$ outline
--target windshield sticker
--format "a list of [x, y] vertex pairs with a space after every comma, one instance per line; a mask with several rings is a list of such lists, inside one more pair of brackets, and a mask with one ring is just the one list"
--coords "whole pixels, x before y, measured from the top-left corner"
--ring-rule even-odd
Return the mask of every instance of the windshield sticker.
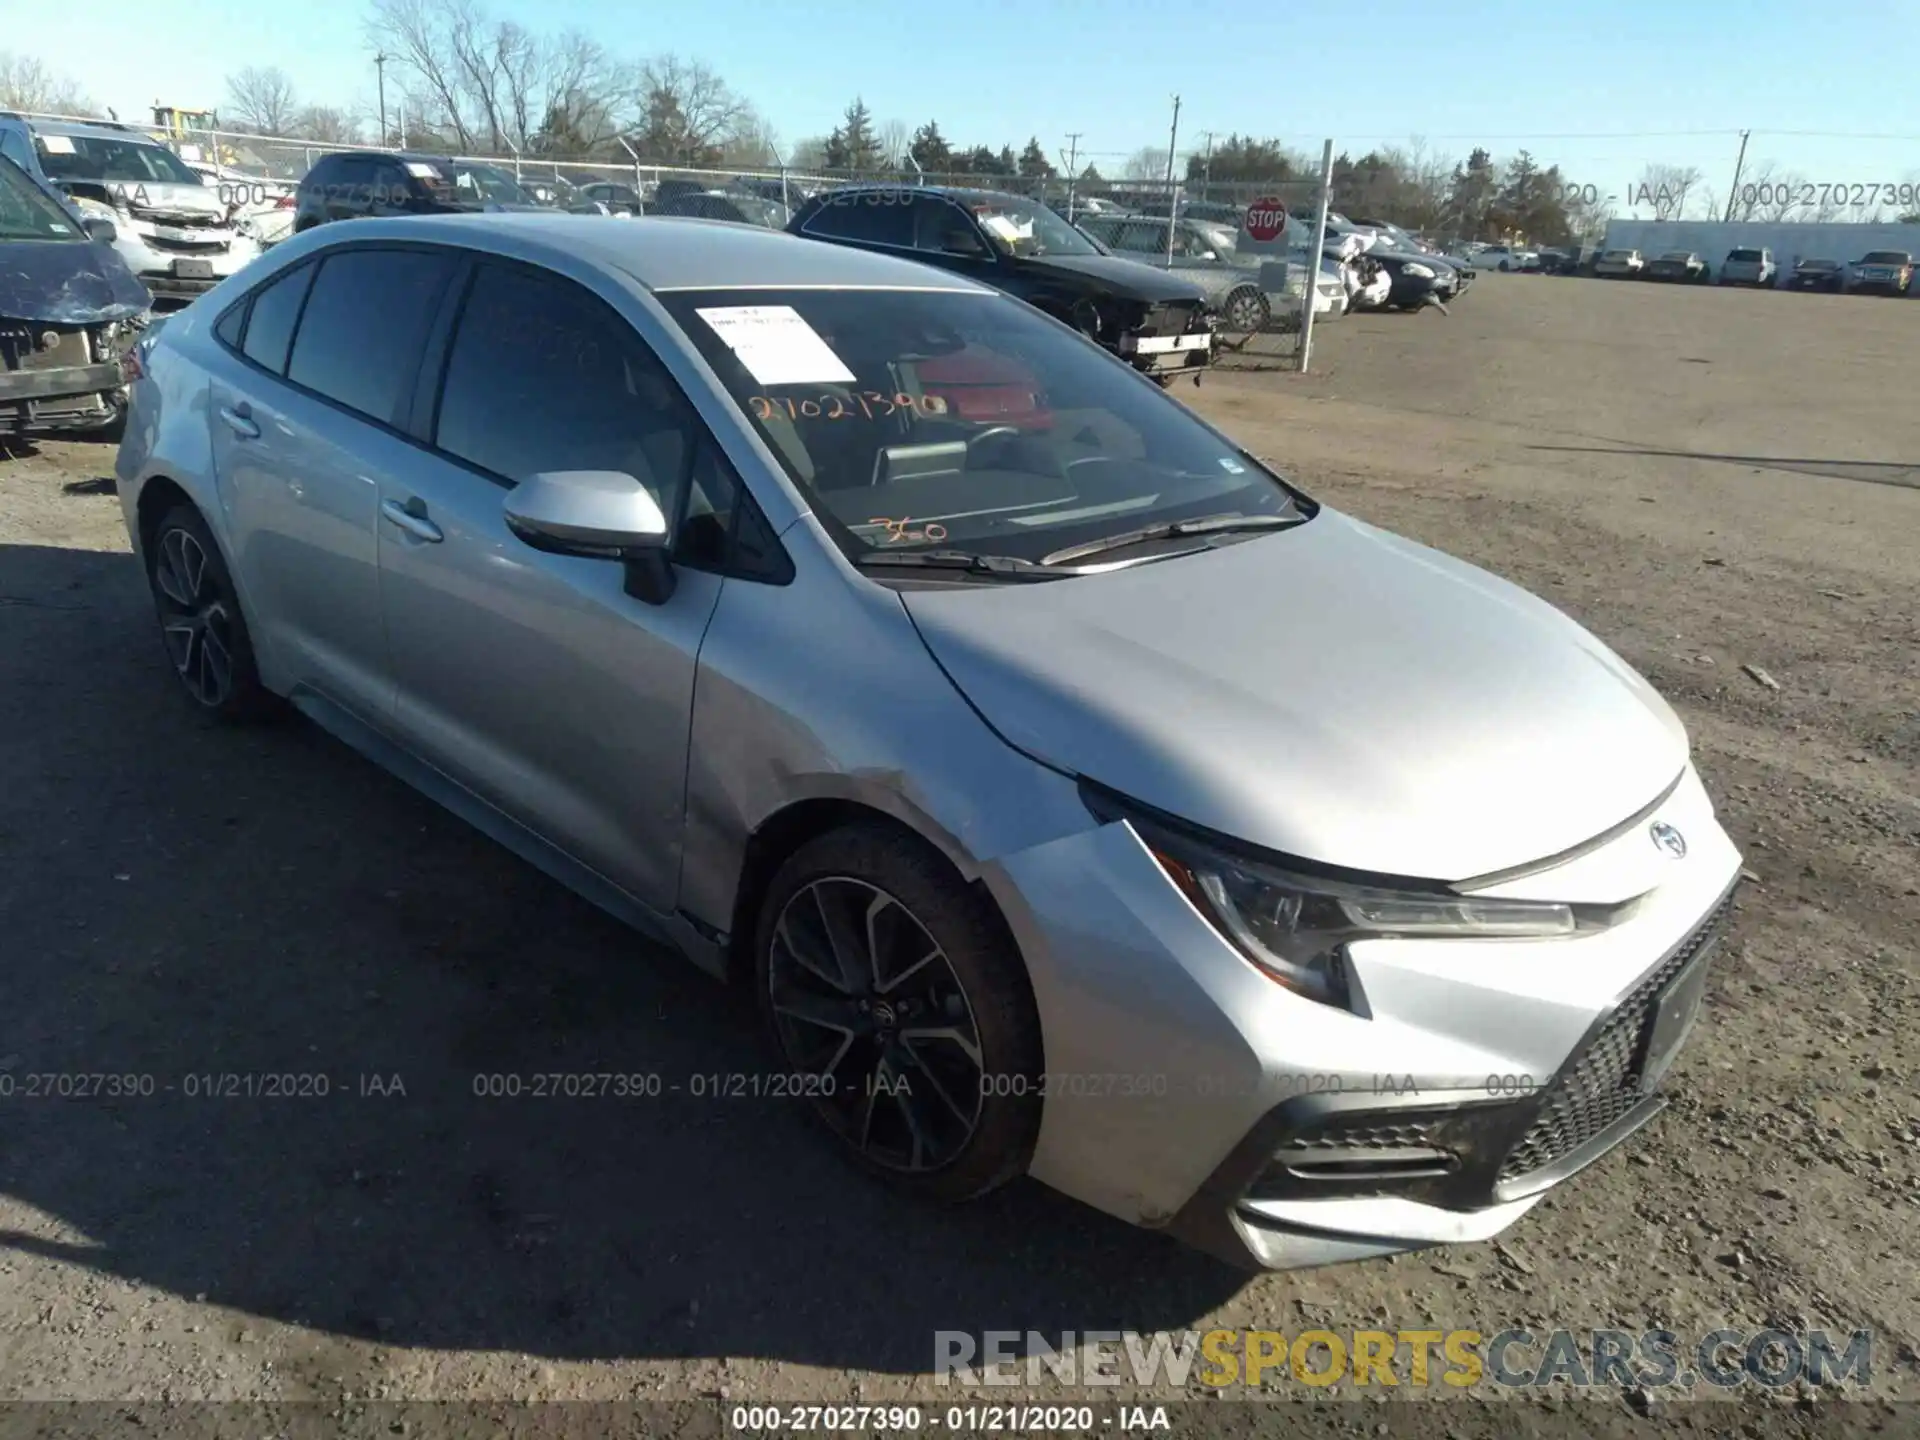
[[910, 517], [895, 519], [884, 517], [870, 517], [867, 525], [884, 527], [885, 532], [882, 538], [884, 544], [908, 543], [925, 541], [936, 542], [946, 540], [948, 533], [947, 528], [937, 522], [925, 523], [920, 531], [907, 528], [913, 523]]
[[946, 400], [938, 395], [916, 396], [903, 392], [888, 397], [875, 390], [841, 395], [823, 394], [816, 398], [797, 400], [791, 398], [777, 399], [761, 395], [748, 396], [748, 403], [756, 419], [765, 421], [781, 416], [790, 419], [848, 419], [860, 417], [872, 420], [888, 417], [900, 409], [925, 417], [944, 416], [949, 412]]
[[857, 379], [810, 324], [791, 306], [741, 306], [698, 309], [698, 313], [737, 357], [755, 381], [764, 386], [835, 384], [854, 385]]
[[979, 216], [982, 226], [999, 238], [1011, 244], [1032, 237], [1031, 225], [1024, 230], [1006, 216], [997, 214], [983, 214]]
[[42, 150], [46, 153], [55, 154], [75, 154], [75, 146], [71, 137], [54, 134], [44, 134], [36, 137]]
[[1221, 468], [1228, 473], [1237, 475], [1246, 473], [1246, 467], [1232, 457], [1221, 457], [1218, 462]]
[[48, 227], [53, 233], [63, 235], [72, 233], [70, 227], [59, 223], [50, 223]]
[[438, 172], [433, 165], [422, 162], [405, 162], [405, 170], [415, 178], [426, 179], [433, 179], [438, 177]]

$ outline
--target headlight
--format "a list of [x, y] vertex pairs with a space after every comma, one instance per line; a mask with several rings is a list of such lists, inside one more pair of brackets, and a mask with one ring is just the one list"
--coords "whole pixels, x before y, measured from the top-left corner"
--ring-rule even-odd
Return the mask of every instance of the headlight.
[[1101, 819], [1127, 818], [1172, 882], [1243, 956], [1270, 979], [1303, 996], [1347, 1008], [1353, 986], [1346, 946], [1352, 941], [1387, 938], [1435, 938], [1516, 939], [1572, 936], [1591, 920], [1567, 904], [1473, 897], [1443, 891], [1402, 891], [1294, 873], [1237, 855], [1123, 812], [1100, 798], [1088, 802]]
[[114, 206], [91, 197], [75, 196], [71, 198], [75, 207], [84, 214], [112, 220], [118, 219], [121, 213]]
[[1407, 264], [1403, 268], [1403, 273], [1415, 278], [1426, 279], [1435, 279], [1436, 272], [1427, 265], [1416, 262]]

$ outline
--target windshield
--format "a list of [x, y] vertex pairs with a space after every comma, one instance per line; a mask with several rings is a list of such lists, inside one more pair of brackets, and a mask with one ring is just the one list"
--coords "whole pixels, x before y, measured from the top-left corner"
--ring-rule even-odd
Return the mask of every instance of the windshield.
[[204, 185], [204, 179], [172, 152], [156, 144], [127, 139], [41, 133], [34, 137], [44, 173], [55, 181], [91, 181]]
[[477, 193], [483, 199], [503, 204], [530, 205], [536, 203], [509, 174], [490, 166], [461, 164], [455, 167], [455, 181], [457, 189], [469, 195]]
[[1900, 266], [1910, 263], [1910, 258], [1906, 253], [1887, 251], [1875, 251], [1868, 254], [1862, 263]]
[[1036, 560], [1064, 548], [1154, 524], [1223, 513], [1300, 518], [1292, 493], [1246, 453], [1119, 362], [1022, 303], [998, 295], [874, 290], [663, 292], [660, 298], [781, 461], [811, 507], [850, 555], [943, 549]]
[[1080, 232], [1050, 208], [1038, 202], [1010, 196], [962, 197], [962, 201], [972, 210], [989, 239], [1002, 251], [1021, 256], [1064, 255], [1095, 255], [1099, 253]]
[[1832, 270], [1838, 268], [1838, 262], [1828, 259], [1808, 259], [1800, 262], [1798, 268], [1806, 270], [1819, 271]]
[[1689, 252], [1668, 252], [1663, 258], [1668, 261], [1679, 262], [1686, 262], [1690, 261], [1695, 257]]
[[0, 156], [0, 241], [80, 240], [84, 235], [74, 218], [46, 194], [11, 161]]

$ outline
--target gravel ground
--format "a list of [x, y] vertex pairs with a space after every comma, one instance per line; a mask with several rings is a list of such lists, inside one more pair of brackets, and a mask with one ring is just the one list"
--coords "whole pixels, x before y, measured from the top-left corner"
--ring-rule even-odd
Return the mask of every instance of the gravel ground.
[[[1316, 375], [1228, 375], [1179, 393], [1336, 505], [1497, 570], [1565, 606], [1676, 702], [1751, 875], [1699, 1026], [1670, 1083], [1677, 1100], [1646, 1134], [1546, 1200], [1499, 1242], [1316, 1272], [1250, 1278], [1027, 1185], [959, 1213], [918, 1209], [855, 1178], [783, 1102], [478, 1100], [476, 1072], [609, 1069], [678, 1075], [759, 1067], [758, 1038], [739, 1005], [306, 725], [240, 733], [205, 728], [169, 690], [143, 586], [125, 546], [105, 448], [53, 442], [0, 459], [0, 1069], [16, 1089], [0, 1106], [0, 1399], [177, 1400], [942, 1399], [928, 1379], [935, 1329], [1474, 1328], [1871, 1329], [1878, 1397], [1919, 1395], [1920, 1291], [1912, 1243], [1920, 1207], [1920, 1062], [1915, 979], [1920, 920], [1919, 421], [1909, 379], [1920, 305], [1491, 275], [1447, 315], [1355, 317], [1316, 336]], [[326, 1099], [189, 1099], [187, 1076], [246, 1071], [329, 1078]], [[154, 1076], [152, 1097], [53, 1102], [20, 1099], [25, 1076], [46, 1071]], [[1433, 1433], [1484, 1433], [1456, 1404]]]

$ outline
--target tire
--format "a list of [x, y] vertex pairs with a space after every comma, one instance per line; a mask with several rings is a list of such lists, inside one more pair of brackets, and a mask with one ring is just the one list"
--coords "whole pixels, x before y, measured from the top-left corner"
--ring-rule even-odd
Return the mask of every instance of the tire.
[[1230, 293], [1222, 307], [1222, 313], [1230, 327], [1237, 331], [1251, 333], [1264, 329], [1271, 317], [1271, 307], [1266, 295], [1256, 288], [1246, 285]]
[[202, 516], [194, 507], [183, 503], [165, 513], [144, 548], [148, 578], [161, 627], [163, 645], [180, 687], [199, 710], [222, 721], [240, 723], [266, 719], [281, 711], [285, 703], [261, 684], [246, 622], [225, 560]]
[[[782, 864], [767, 890], [755, 928], [755, 983], [760, 1013], [775, 1053], [795, 1077], [816, 1116], [860, 1168], [911, 1194], [943, 1203], [961, 1203], [994, 1190], [1025, 1172], [1039, 1130], [1043, 1057], [1038, 1016], [1024, 964], [989, 904], [956, 876], [943, 857], [916, 836], [880, 821], [837, 828], [806, 843]], [[866, 946], [874, 936], [883, 955], [927, 957], [876, 983], [875, 972], [888, 969]], [[838, 916], [843, 962], [828, 945], [828, 914]], [[911, 1089], [903, 1094], [878, 1076], [903, 1077]], [[929, 1024], [904, 1025], [922, 1005]]]

